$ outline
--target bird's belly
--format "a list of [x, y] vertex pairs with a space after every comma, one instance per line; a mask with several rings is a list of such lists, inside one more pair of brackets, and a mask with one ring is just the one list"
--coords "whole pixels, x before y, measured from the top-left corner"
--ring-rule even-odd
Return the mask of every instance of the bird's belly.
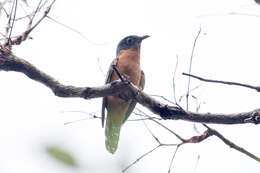
[[107, 109], [108, 111], [108, 115], [110, 118], [114, 123], [119, 125], [122, 124], [125, 119], [126, 113], [131, 102], [130, 100], [127, 101], [120, 98], [120, 96], [109, 96], [107, 97], [108, 101]]

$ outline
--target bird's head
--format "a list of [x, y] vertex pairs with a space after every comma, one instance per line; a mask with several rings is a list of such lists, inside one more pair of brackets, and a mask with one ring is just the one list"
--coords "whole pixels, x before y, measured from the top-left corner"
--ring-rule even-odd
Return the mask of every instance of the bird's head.
[[150, 37], [149, 35], [141, 36], [131, 35], [126, 37], [120, 41], [117, 47], [117, 51], [116, 53], [118, 57], [120, 55], [120, 51], [123, 50], [134, 49], [139, 50], [140, 48], [140, 47], [142, 40], [146, 39], [146, 38]]

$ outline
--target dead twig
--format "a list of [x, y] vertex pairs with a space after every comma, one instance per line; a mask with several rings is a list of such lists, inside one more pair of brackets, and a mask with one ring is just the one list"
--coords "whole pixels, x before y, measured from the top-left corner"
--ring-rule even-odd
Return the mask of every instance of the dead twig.
[[176, 55], [176, 62], [174, 71], [172, 83], [173, 87], [173, 95], [175, 103], [175, 104], [179, 105], [178, 104], [176, 96], [176, 88], [175, 79], [178, 66], [179, 60], [178, 55]]
[[[13, 45], [18, 45], [20, 44], [27, 39], [29, 35], [42, 21], [47, 16], [56, 0], [53, 0], [52, 2], [47, 8], [44, 12], [41, 18], [33, 25], [32, 24], [33, 21], [32, 21], [34, 17], [31, 18], [29, 22], [27, 30], [22, 33], [22, 34], [18, 36], [13, 39], [8, 39], [3, 45], [3, 47], [11, 47]], [[38, 10], [38, 6], [36, 10]], [[37, 5], [39, 6], [41, 4]], [[13, 22], [15, 21], [14, 19]], [[9, 33], [11, 33], [10, 31]], [[10, 38], [9, 36], [8, 38]]]
[[158, 137], [157, 138], [154, 134], [145, 122], [144, 120], [143, 122], [145, 126], [148, 131], [152, 136], [158, 144], [162, 144], [161, 143]]
[[258, 92], [260, 92], [260, 87], [258, 86], [254, 86], [246, 84], [235, 82], [224, 81], [218, 80], [213, 80], [204, 78], [194, 75], [186, 73], [182, 73], [183, 75], [191, 77], [205, 82], [217, 83], [230, 85], [234, 85], [248, 88], [256, 90]]
[[170, 162], [170, 167], [169, 165], [168, 173], [170, 173], [173, 168], [172, 169], [173, 161], [174, 159], [180, 146], [181, 145], [177, 145], [177, 146], [173, 154], [172, 158]]
[[183, 143], [179, 144], [182, 145], [188, 143], [199, 143], [203, 141], [209, 137], [213, 135], [213, 134], [210, 133], [210, 130], [206, 130], [205, 132], [204, 130], [204, 133], [200, 135], [196, 136], [192, 136], [191, 138], [187, 139], [185, 139]]
[[230, 141], [230, 140], [226, 138], [221, 134], [217, 131], [215, 129], [211, 128], [205, 124], [203, 124], [208, 130], [209, 134], [216, 136], [220, 139], [227, 145], [232, 148], [233, 148], [238, 151], [257, 161], [258, 162], [260, 162], [260, 158], [253, 154], [241, 147], [240, 147], [234, 143]]
[[[189, 75], [191, 72], [193, 57], [196, 45], [198, 38], [201, 32], [201, 27], [198, 32], [196, 37], [195, 38], [192, 49], [192, 51], [190, 59], [189, 70]], [[186, 111], [188, 111], [189, 101], [190, 84], [190, 78], [188, 78], [188, 86], [186, 96]]]
[[154, 151], [162, 145], [159, 145], [154, 148], [150, 150], [149, 151], [142, 155], [129, 165], [121, 171], [124, 173], [125, 172], [131, 167], [138, 162], [143, 158]]
[[156, 123], [171, 133], [179, 139], [180, 141], [185, 142], [186, 140], [176, 133], [161, 123], [153, 119], [150, 120]]

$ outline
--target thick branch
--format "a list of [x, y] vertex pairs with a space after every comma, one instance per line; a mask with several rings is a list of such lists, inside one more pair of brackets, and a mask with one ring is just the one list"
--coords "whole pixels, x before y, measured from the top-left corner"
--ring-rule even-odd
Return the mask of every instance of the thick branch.
[[107, 85], [100, 87], [78, 87], [66, 85], [63, 85], [53, 78], [45, 73], [39, 70], [34, 66], [28, 62], [24, 60], [13, 55], [8, 49], [4, 48], [0, 49], [0, 70], [9, 71], [14, 71], [23, 73], [33, 80], [37, 81], [45, 85], [51, 89], [54, 93], [56, 96], [63, 97], [79, 97], [87, 99], [94, 98], [102, 97], [120, 92], [122, 90], [126, 87], [126, 84], [117, 81], [117, 82]]
[[30, 78], [43, 84], [48, 87], [53, 91], [56, 96], [63, 97], [78, 97], [86, 99], [96, 98], [103, 97], [110, 95], [114, 95], [119, 93], [124, 94], [127, 98], [134, 99], [140, 104], [146, 107], [154, 113], [160, 116], [164, 119], [181, 120], [196, 122], [206, 123], [229, 124], [236, 124], [249, 123], [260, 124], [260, 109], [249, 112], [242, 113], [228, 114], [213, 114], [209, 113], [203, 114], [200, 113], [186, 112], [179, 107], [175, 106], [170, 106], [162, 103], [153, 98], [144, 92], [141, 91], [131, 83], [122, 81], [116, 81], [110, 84], [98, 87], [79, 87], [63, 85], [53, 78], [45, 73], [40, 71], [34, 66], [28, 62], [24, 60], [13, 55], [9, 50], [4, 48], [0, 48], [0, 70], [9, 71], [14, 71], [23, 73]]

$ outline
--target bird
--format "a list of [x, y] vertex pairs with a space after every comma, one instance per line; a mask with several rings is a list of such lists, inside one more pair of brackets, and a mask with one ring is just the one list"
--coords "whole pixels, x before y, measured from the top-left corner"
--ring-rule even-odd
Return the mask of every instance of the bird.
[[[141, 69], [140, 62], [140, 50], [142, 41], [151, 36], [147, 35], [141, 36], [131, 35], [124, 38], [118, 43], [116, 53], [116, 58], [112, 62], [109, 68], [106, 78], [105, 83], [107, 84], [119, 79], [118, 76], [114, 70], [113, 66], [115, 66], [119, 73], [123, 76], [127, 77], [127, 79], [141, 90], [145, 89], [144, 88], [145, 82], [145, 77], [144, 73]], [[130, 99], [128, 100], [120, 98], [120, 94], [118, 95], [108, 96], [103, 98], [101, 115], [102, 119], [102, 127], [104, 127], [105, 117], [105, 108], [106, 110], [105, 138], [105, 144], [107, 151], [113, 154], [117, 151], [118, 143], [120, 134], [120, 130], [122, 126], [128, 118], [132, 112], [136, 105], [136, 101]]]

